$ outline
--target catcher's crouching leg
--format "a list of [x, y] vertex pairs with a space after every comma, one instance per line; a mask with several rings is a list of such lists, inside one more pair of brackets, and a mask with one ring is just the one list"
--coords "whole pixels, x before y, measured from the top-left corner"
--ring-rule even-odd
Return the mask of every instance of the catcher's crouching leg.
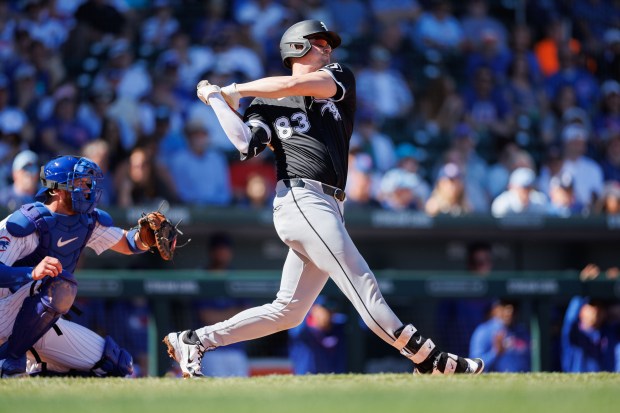
[[106, 336], [102, 357], [93, 367], [92, 372], [96, 375], [102, 377], [124, 377], [133, 374], [133, 359], [129, 352], [121, 347], [109, 336]]

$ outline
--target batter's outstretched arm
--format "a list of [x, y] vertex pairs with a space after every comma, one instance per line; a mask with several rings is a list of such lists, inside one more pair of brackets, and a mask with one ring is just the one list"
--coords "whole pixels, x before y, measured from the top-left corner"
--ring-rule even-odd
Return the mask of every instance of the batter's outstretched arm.
[[317, 71], [301, 75], [283, 76], [267, 77], [246, 83], [236, 84], [236, 88], [241, 97], [279, 98], [293, 96], [311, 96], [322, 99], [333, 97], [337, 93], [337, 88], [334, 80], [326, 71]]

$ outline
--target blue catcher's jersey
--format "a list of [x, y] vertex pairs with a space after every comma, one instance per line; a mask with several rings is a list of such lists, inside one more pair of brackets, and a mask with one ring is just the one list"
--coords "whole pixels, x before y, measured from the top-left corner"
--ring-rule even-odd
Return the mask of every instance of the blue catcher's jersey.
[[23, 237], [31, 234], [36, 230], [39, 234], [39, 243], [36, 249], [29, 255], [15, 262], [12, 266], [35, 266], [46, 256], [51, 256], [59, 259], [64, 270], [73, 273], [81, 253], [92, 233], [98, 220], [111, 221], [111, 217], [101, 211], [95, 210], [91, 213], [67, 215], [53, 213], [40, 202], [26, 204], [12, 214], [7, 223], [7, 229], [10, 234], [17, 237]]

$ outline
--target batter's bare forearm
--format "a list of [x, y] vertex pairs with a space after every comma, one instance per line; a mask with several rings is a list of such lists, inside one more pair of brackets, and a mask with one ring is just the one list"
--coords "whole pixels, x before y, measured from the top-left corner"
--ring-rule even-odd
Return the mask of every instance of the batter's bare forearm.
[[333, 80], [327, 73], [321, 72], [315, 72], [297, 76], [277, 76], [264, 78], [246, 83], [237, 84], [237, 90], [242, 97], [248, 97], [277, 98], [293, 96], [312, 96], [320, 98], [327, 98], [333, 96], [336, 92], [336, 86]]

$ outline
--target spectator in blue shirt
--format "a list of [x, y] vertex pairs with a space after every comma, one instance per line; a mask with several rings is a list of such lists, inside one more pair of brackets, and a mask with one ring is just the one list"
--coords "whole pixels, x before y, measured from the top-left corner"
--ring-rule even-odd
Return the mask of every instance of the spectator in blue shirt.
[[562, 371], [567, 372], [583, 372], [620, 371], [620, 344], [613, 325], [607, 321], [607, 314], [605, 305], [600, 302], [577, 296], [572, 298], [566, 311], [562, 328]]
[[346, 354], [345, 331], [346, 316], [335, 311], [335, 304], [324, 296], [319, 296], [309, 312], [304, 322], [297, 327], [289, 330], [289, 355], [293, 365], [294, 374], [309, 374], [342, 373], [346, 371], [347, 358]]
[[491, 312], [491, 318], [477, 327], [471, 337], [470, 350], [470, 356], [483, 358], [486, 367], [484, 371], [493, 372], [525, 372], [530, 371], [530, 343], [529, 334], [525, 328], [515, 322], [516, 305], [512, 302], [505, 300], [499, 300], [494, 303]]

